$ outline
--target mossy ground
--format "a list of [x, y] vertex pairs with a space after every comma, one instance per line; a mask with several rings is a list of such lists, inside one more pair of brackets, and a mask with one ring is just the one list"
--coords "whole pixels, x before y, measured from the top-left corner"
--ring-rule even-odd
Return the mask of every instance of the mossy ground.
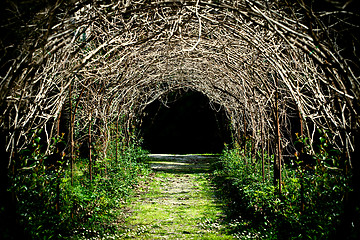
[[151, 156], [149, 163], [154, 170], [154, 172], [147, 184], [142, 184], [139, 191], [128, 208], [128, 216], [125, 220], [122, 237], [125, 239], [135, 238], [136, 239], [233, 239], [233, 236], [226, 233], [226, 225], [223, 221], [226, 217], [223, 212], [224, 206], [215, 196], [215, 190], [208, 179], [212, 156], [184, 155], [186, 156], [172, 155], [163, 156], [161, 155]]

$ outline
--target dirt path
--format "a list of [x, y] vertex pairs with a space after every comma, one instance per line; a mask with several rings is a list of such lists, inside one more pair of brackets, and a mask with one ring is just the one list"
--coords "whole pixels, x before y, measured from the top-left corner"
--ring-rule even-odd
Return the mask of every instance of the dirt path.
[[150, 155], [150, 164], [155, 173], [148, 184], [144, 186], [137, 197], [130, 206], [129, 215], [125, 222], [126, 231], [123, 235], [123, 238], [148, 239], [233, 239], [231, 235], [226, 235], [222, 223], [224, 217], [221, 204], [214, 195], [214, 190], [207, 178], [210, 165], [213, 157], [209, 156], [191, 155]]

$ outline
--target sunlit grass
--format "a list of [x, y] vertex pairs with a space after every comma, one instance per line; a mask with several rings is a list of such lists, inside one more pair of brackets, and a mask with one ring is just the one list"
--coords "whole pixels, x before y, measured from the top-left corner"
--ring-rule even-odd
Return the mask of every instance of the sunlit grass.
[[[226, 235], [224, 229], [226, 226], [222, 225], [222, 219], [224, 215], [222, 211], [222, 207], [215, 197], [213, 189], [208, 180], [209, 161], [205, 164], [205, 160], [196, 162], [179, 162], [175, 160], [168, 159], [159, 161], [151, 158], [149, 162], [152, 166], [161, 165], [157, 172], [152, 178], [148, 191], [142, 192], [140, 197], [134, 200], [130, 207], [132, 210], [132, 214], [126, 221], [124, 228], [124, 238], [148, 239], [233, 239], [233, 235]], [[176, 169], [180, 171], [167, 171], [169, 165]], [[186, 171], [194, 167], [196, 171]]]

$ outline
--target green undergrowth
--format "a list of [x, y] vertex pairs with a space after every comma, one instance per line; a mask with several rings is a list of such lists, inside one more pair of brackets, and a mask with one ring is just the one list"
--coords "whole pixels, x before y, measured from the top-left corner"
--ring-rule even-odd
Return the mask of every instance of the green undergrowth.
[[335, 238], [336, 230], [339, 226], [343, 212], [343, 200], [346, 190], [346, 180], [342, 173], [324, 167], [321, 163], [306, 171], [297, 165], [284, 165], [282, 174], [283, 182], [281, 196], [272, 183], [272, 167], [265, 166], [265, 176], [263, 180], [261, 162], [245, 158], [242, 151], [237, 149], [227, 149], [216, 166], [213, 180], [231, 210], [227, 213], [228, 221], [233, 223], [231, 231], [240, 239], [328, 239]]
[[[41, 153], [39, 143], [34, 140], [33, 149], [29, 149], [29, 154], [23, 154], [21, 159], [25, 166], [13, 176], [13, 187], [9, 190], [16, 196], [18, 220], [19, 224], [24, 230], [23, 239], [100, 239], [117, 231], [119, 223], [115, 221], [122, 213], [121, 208], [133, 195], [139, 181], [151, 172], [145, 163], [147, 153], [134, 143], [118, 152], [117, 158], [110, 147], [107, 158], [93, 158], [92, 171], [92, 179], [90, 181], [89, 160], [77, 158], [74, 162], [73, 175], [68, 161], [64, 159], [55, 169], [46, 165], [48, 157]], [[25, 163], [30, 164], [31, 168], [26, 166]]]
[[73, 219], [76, 224], [76, 228], [73, 228], [72, 235], [72, 239], [90, 239], [88, 238], [100, 239], [117, 232], [119, 222], [116, 221], [118, 218], [121, 223], [121, 215], [123, 214], [122, 207], [132, 197], [137, 186], [140, 180], [149, 174], [149, 170], [147, 166], [144, 162], [148, 153], [133, 145], [122, 152], [117, 160], [106, 159], [102, 162], [98, 163], [97, 171], [102, 173], [95, 176], [91, 183], [88, 178], [82, 177], [86, 170], [87, 163], [84, 166], [78, 165], [74, 187], [70, 187], [68, 196], [70, 196], [68, 201], [71, 202], [76, 212], [77, 219]]
[[40, 141], [34, 140], [32, 146], [20, 156], [18, 170], [13, 175], [11, 192], [16, 200], [19, 226], [24, 228], [23, 239], [213, 239], [336, 239], [343, 215], [343, 201], [349, 191], [347, 179], [336, 163], [338, 159], [337, 152], [331, 152], [321, 145], [313, 157], [315, 164], [309, 167], [305, 167], [295, 159], [283, 166], [281, 196], [273, 185], [272, 156], [265, 155], [265, 175], [263, 175], [260, 154], [251, 158], [238, 149], [226, 149], [221, 156], [197, 155], [171, 155], [154, 158], [149, 158], [147, 152], [141, 149], [137, 143], [132, 143], [115, 154], [114, 143], [110, 143], [106, 157], [94, 156], [92, 168], [92, 179], [90, 181], [89, 160], [78, 158], [74, 163], [72, 172], [68, 160], [64, 159], [58, 166], [48, 166], [48, 156], [42, 154]]

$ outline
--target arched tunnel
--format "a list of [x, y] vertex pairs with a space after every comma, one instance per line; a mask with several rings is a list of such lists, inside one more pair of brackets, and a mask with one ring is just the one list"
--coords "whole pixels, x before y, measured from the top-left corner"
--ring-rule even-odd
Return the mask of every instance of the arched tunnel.
[[[131, 153], [130, 149], [143, 137], [143, 147], [154, 153], [220, 153], [225, 144], [231, 144], [250, 165], [263, 164], [265, 155], [280, 201], [287, 201], [286, 197], [281, 195], [283, 167], [298, 168], [296, 184], [303, 184], [303, 179], [320, 168], [351, 179], [343, 192], [343, 221], [348, 229], [360, 229], [360, 222], [355, 219], [359, 215], [360, 191], [360, 87], [359, 32], [360, 12], [357, 1], [247, 0], [124, 0], [110, 1], [106, 0], [16, 1], [5, 1], [0, 11], [0, 68], [0, 154], [3, 158], [0, 164], [0, 227], [10, 225], [19, 226], [16, 210], [22, 197], [14, 189], [27, 193], [13, 181], [24, 183], [31, 176], [38, 176], [44, 184], [36, 182], [32, 186], [57, 186], [50, 191], [39, 191], [37, 197], [49, 194], [50, 209], [61, 215], [59, 194], [73, 192], [69, 189], [62, 191], [61, 187], [74, 185], [73, 175], [86, 168], [81, 176], [91, 182], [100, 179], [107, 181], [113, 167], [120, 163], [119, 158]], [[3, 227], [6, 231], [16, 232], [16, 227]], [[84, 209], [74, 204], [73, 209], [80, 213]], [[50, 176], [56, 178], [53, 182], [39, 176]], [[291, 158], [296, 164], [286, 165]], [[14, 216], [8, 222], [4, 216]], [[114, 172], [120, 172], [128, 168], [124, 167]], [[92, 177], [96, 170], [99, 178]]]
[[144, 140], [143, 144], [144, 148], [149, 150], [152, 153], [170, 153], [174, 154], [195, 153], [221, 153], [225, 144], [231, 143], [231, 139], [229, 127], [230, 127], [225, 111], [215, 104], [211, 107], [209, 99], [201, 93], [188, 91], [189, 92], [177, 92], [168, 94], [166, 103], [157, 100], [148, 105], [144, 111], [145, 116], [141, 127], [142, 135]]

